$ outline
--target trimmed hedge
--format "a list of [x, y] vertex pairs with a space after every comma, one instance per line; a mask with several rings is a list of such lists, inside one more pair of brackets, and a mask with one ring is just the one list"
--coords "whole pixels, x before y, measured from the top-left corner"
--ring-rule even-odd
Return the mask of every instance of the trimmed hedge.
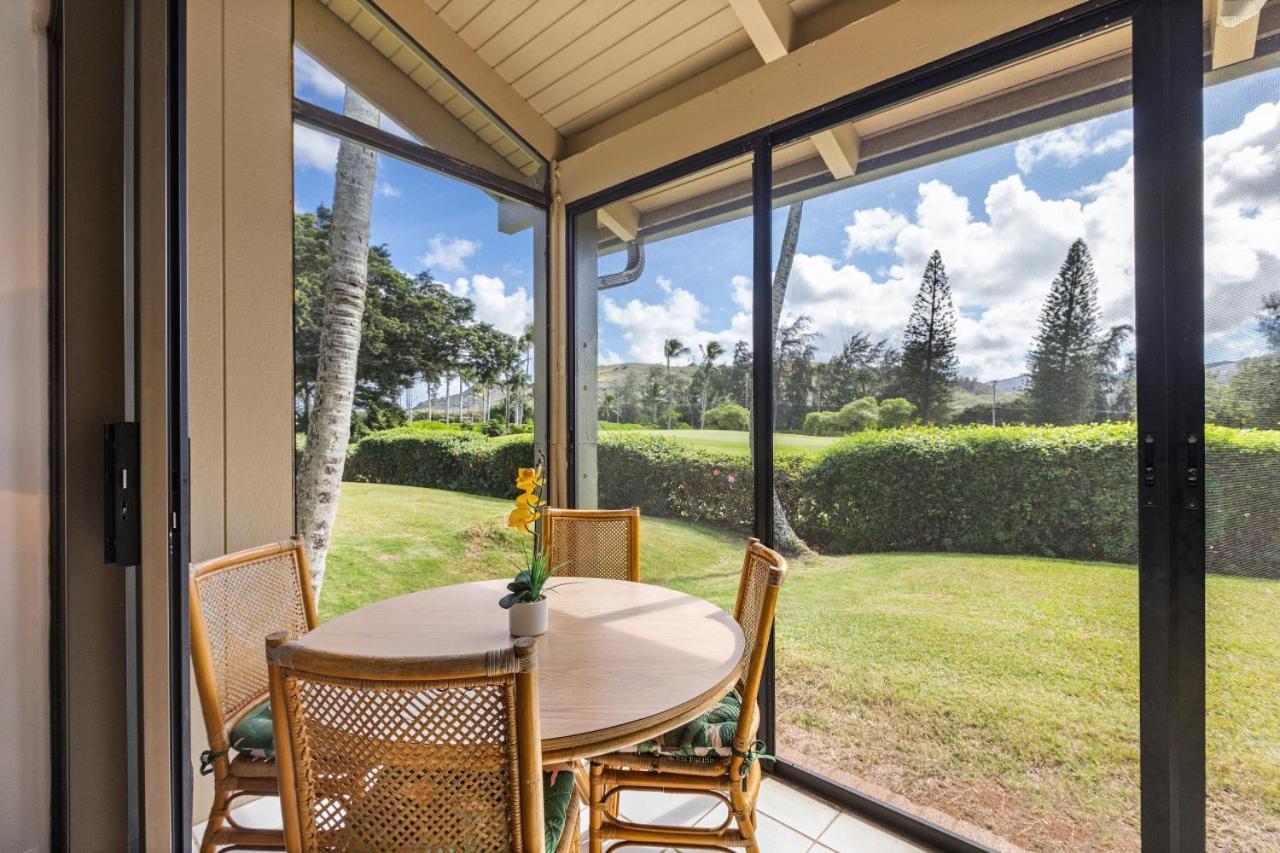
[[1132, 425], [1111, 424], [1061, 428], [1007, 427], [919, 428], [861, 433], [836, 443], [807, 469], [790, 519], [800, 535], [817, 550], [844, 553], [859, 551], [913, 550], [1042, 555], [1123, 562], [1136, 561], [1135, 463]]
[[[846, 437], [819, 456], [779, 455], [775, 460], [777, 490], [798, 534], [818, 550], [829, 553], [911, 550], [1033, 555], [1132, 563], [1137, 553], [1135, 430], [1132, 424], [1100, 424], [1069, 427], [985, 426], [870, 431]], [[752, 474], [748, 456], [694, 449], [668, 436], [623, 431], [601, 433], [597, 457], [601, 506], [640, 506], [646, 514], [714, 524], [746, 532], [751, 528]], [[1280, 432], [1208, 428], [1208, 558], [1210, 571], [1253, 575], [1280, 573]], [[439, 488], [500, 497], [512, 496], [514, 470], [534, 458], [530, 435], [490, 439], [477, 434], [398, 429], [374, 434], [353, 445], [346, 470], [348, 479]]]
[[406, 427], [371, 434], [350, 447], [344, 474], [346, 480], [426, 487], [504, 498], [513, 496], [516, 468], [531, 465], [534, 458], [533, 437], [527, 433], [491, 438], [479, 433], [445, 430], [425, 430]]

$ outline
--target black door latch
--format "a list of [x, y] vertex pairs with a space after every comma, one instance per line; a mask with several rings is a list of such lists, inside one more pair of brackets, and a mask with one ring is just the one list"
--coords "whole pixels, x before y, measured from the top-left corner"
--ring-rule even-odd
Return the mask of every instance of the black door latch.
[[120, 422], [107, 425], [105, 431], [105, 512], [104, 561], [123, 567], [140, 564], [141, 526], [140, 500], [141, 486], [139, 472], [140, 448], [138, 423]]

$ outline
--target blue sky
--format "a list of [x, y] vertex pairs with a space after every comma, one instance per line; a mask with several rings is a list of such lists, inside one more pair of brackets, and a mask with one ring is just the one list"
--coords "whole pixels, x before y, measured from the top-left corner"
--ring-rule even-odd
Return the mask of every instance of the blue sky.
[[[411, 275], [429, 269], [436, 278], [477, 303], [477, 317], [509, 332], [517, 335], [532, 318], [532, 282], [533, 232], [530, 228], [507, 236], [497, 229], [497, 206], [492, 197], [474, 186], [380, 154], [371, 225], [371, 243], [387, 245], [396, 266]], [[331, 204], [338, 140], [315, 131], [295, 126], [294, 198], [296, 211], [314, 211], [319, 204]], [[303, 52], [295, 50], [296, 90], [299, 97], [341, 113], [344, 86]], [[412, 139], [411, 135], [384, 118], [381, 127]]]
[[[1126, 111], [882, 179], [806, 202], [799, 247], [783, 319], [805, 313], [821, 333], [820, 358], [833, 353], [853, 330], [897, 341], [929, 252], [941, 249], [960, 314], [958, 345], [962, 372], [986, 380], [1021, 374], [1041, 303], [1072, 239], [1083, 236], [1094, 254], [1106, 324], [1132, 322], [1132, 212], [1131, 115]], [[1264, 294], [1280, 288], [1280, 71], [1268, 71], [1217, 86], [1205, 101], [1207, 361], [1232, 360], [1262, 351], [1254, 320]], [[496, 229], [496, 205], [485, 193], [415, 166], [381, 156], [371, 238], [388, 246], [397, 265], [411, 274], [427, 268], [457, 291], [476, 299], [478, 317], [515, 332], [531, 317], [532, 230], [504, 236]], [[750, 221], [746, 218], [648, 245], [645, 275], [637, 283], [602, 294], [599, 322], [601, 361], [658, 361], [662, 339], [675, 335], [691, 347], [715, 339], [731, 350], [735, 340], [749, 338]], [[330, 200], [336, 141], [302, 128], [295, 130], [295, 205], [301, 211]], [[297, 93], [307, 99], [340, 111], [342, 85], [299, 53]], [[785, 211], [775, 211], [774, 242], [780, 239]], [[621, 266], [621, 255], [602, 259], [602, 272]]]

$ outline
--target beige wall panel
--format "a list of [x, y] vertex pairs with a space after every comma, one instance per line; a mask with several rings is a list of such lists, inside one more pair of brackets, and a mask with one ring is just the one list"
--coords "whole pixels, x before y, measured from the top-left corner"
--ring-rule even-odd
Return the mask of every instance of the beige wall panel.
[[[223, 201], [225, 164], [223, 154], [223, 0], [188, 0], [188, 132], [187, 155], [188, 177], [188, 360], [192, 487], [191, 492], [191, 559], [198, 562], [226, 552], [225, 390], [224, 373], [224, 276]], [[190, 744], [193, 785], [193, 820], [198, 824], [206, 819], [213, 795], [212, 777], [198, 774], [200, 752], [207, 748], [207, 735], [193, 677], [190, 686]]]
[[[252, 20], [239, 14], [240, 3], [229, 3], [224, 19], [225, 177], [225, 248], [226, 548], [232, 550], [281, 539], [293, 532], [292, 292], [291, 271], [292, 212], [290, 3], [274, 0], [256, 7]], [[273, 16], [263, 22], [268, 6]]]
[[775, 61], [672, 108], [561, 161], [561, 189], [566, 203], [673, 161], [864, 88], [1071, 7], [1074, 0], [966, 0], [938, 4], [935, 0], [899, 0]]
[[0, 847], [35, 853], [49, 850], [50, 783], [49, 684], [49, 536], [50, 512], [48, 357], [48, 146], [47, 51], [43, 28], [47, 22], [46, 4], [11, 0], [0, 5], [0, 116], [0, 186], [6, 189], [0, 197], [0, 410], [8, 415], [0, 419], [0, 570], [0, 730], [9, 734], [0, 768]]
[[192, 561], [202, 561], [225, 552], [225, 423], [224, 346], [223, 135], [222, 0], [190, 0], [188, 7], [188, 198], [189, 417], [190, 421], [192, 480], [191, 534]]

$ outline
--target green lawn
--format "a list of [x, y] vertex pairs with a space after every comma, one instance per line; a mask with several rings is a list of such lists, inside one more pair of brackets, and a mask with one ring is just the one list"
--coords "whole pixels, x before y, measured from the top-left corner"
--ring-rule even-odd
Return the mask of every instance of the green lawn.
[[[895, 553], [810, 558], [796, 562], [783, 593], [778, 622], [779, 747], [998, 833], [1014, 842], [1038, 850], [1136, 849], [1138, 737], [1137, 582], [1132, 566], [984, 555]], [[1280, 666], [1280, 582], [1209, 577], [1211, 823], [1222, 850], [1272, 849], [1280, 835]], [[502, 526], [508, 506], [504, 501], [426, 489], [346, 483], [320, 604], [322, 619], [374, 600], [434, 585], [506, 575], [519, 540]], [[744, 537], [682, 522], [646, 518], [642, 527], [642, 572], [646, 581], [669, 585], [732, 606]]]
[[[636, 432], [646, 432], [670, 437], [697, 448], [720, 452], [748, 454], [748, 433], [743, 431], [687, 429], [683, 430], [645, 430]], [[774, 447], [776, 452], [810, 455], [820, 453], [839, 439], [833, 437], [813, 436], [800, 434], [776, 433], [774, 437]]]

